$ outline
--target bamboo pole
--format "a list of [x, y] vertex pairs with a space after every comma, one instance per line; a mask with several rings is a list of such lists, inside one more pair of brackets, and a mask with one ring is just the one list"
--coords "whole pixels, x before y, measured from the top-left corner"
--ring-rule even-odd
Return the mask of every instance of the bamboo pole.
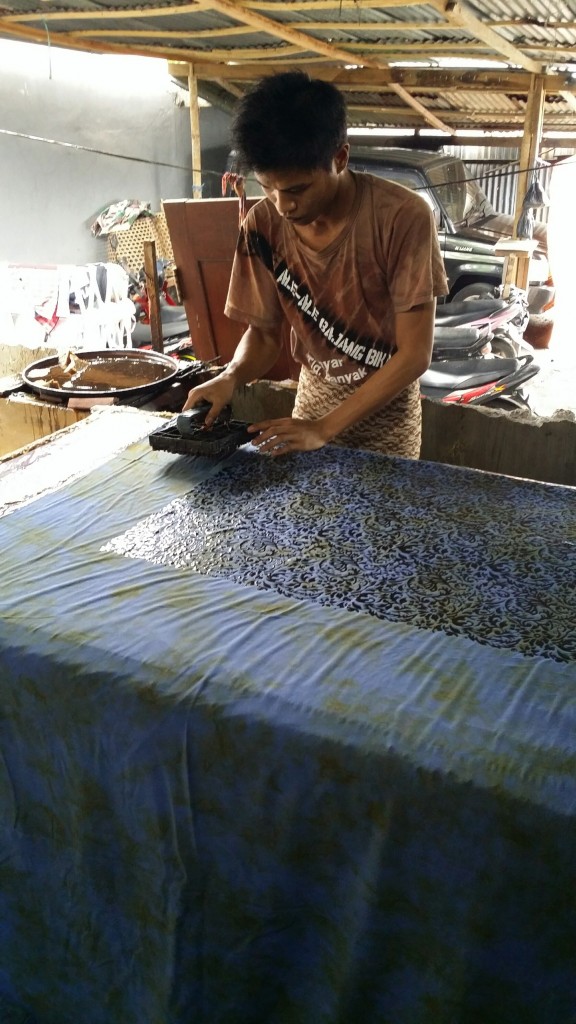
[[201, 153], [200, 125], [198, 97], [198, 81], [194, 69], [194, 65], [190, 64], [188, 70], [188, 80], [190, 111], [191, 142], [192, 164], [192, 181], [193, 199], [202, 199]]

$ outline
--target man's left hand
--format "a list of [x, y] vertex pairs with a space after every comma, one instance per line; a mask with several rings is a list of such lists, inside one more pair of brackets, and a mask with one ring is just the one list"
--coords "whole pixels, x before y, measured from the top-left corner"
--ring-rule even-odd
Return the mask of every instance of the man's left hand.
[[280, 456], [296, 451], [309, 451], [319, 449], [327, 443], [328, 439], [323, 432], [321, 421], [288, 417], [278, 419], [262, 421], [252, 425], [247, 429], [257, 435], [252, 442], [261, 453], [274, 457]]

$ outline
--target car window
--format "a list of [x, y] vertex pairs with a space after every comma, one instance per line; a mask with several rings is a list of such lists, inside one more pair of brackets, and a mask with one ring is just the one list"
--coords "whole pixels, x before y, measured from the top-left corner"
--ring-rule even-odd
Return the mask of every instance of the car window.
[[461, 227], [472, 226], [493, 215], [495, 211], [480, 186], [472, 177], [467, 167], [459, 160], [455, 160], [429, 169], [429, 177], [436, 189], [456, 230]]

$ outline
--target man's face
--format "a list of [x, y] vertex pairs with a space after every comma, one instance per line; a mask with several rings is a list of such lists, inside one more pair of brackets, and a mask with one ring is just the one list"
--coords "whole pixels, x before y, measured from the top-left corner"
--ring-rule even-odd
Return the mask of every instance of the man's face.
[[342, 172], [347, 166], [348, 146], [344, 146], [336, 155], [330, 169], [299, 170], [295, 169], [261, 172], [257, 172], [255, 176], [266, 196], [273, 204], [280, 215], [288, 221], [297, 225], [307, 225], [321, 217], [329, 215], [337, 196]]

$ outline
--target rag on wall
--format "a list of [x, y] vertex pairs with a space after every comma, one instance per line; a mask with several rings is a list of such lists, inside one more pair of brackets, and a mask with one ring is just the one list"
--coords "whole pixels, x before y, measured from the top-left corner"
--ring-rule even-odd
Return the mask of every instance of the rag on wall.
[[111, 205], [101, 212], [90, 228], [91, 232], [95, 237], [105, 236], [112, 232], [128, 230], [137, 219], [143, 216], [153, 217], [149, 203], [137, 200], [122, 200]]

